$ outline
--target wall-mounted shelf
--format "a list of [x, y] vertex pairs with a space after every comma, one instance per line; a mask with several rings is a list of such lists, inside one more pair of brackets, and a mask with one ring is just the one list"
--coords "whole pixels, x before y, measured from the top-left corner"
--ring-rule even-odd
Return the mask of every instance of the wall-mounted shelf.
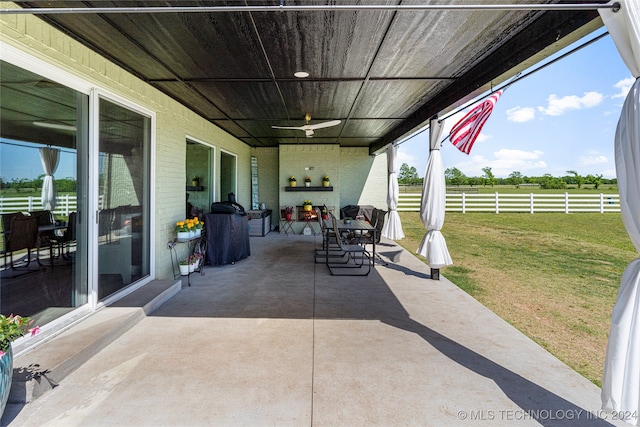
[[204, 191], [204, 186], [186, 186], [186, 191]]
[[294, 187], [289, 186], [285, 187], [285, 192], [294, 192], [309, 191], [313, 192], [324, 191], [333, 191], [333, 186], [308, 186], [310, 187], [302, 186], [298, 187], [298, 186]]

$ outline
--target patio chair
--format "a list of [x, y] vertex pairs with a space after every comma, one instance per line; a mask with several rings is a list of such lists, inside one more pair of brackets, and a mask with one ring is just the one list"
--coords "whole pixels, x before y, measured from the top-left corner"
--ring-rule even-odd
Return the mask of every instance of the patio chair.
[[280, 210], [280, 226], [279, 231], [280, 233], [284, 232], [287, 236], [290, 233], [295, 235], [295, 233], [292, 226], [295, 222], [295, 220], [293, 216], [293, 212], [291, 216], [288, 220], [285, 213], [285, 209], [283, 208], [281, 209]]
[[5, 242], [5, 250], [9, 255], [11, 268], [15, 269], [16, 268], [13, 261], [13, 253], [18, 251], [27, 250], [26, 267], [30, 264], [31, 258], [31, 250], [36, 248], [38, 233], [37, 219], [21, 215], [12, 218]]
[[[371, 258], [370, 254], [365, 247], [357, 244], [348, 244], [343, 242], [339, 232], [331, 234], [330, 242], [335, 244], [347, 259], [341, 263], [329, 262], [328, 257], [326, 263], [332, 276], [367, 276], [371, 269]], [[333, 230], [337, 231], [339, 230], [336, 218], [332, 216]], [[356, 270], [359, 272], [353, 273], [349, 273]], [[365, 263], [367, 268], [364, 271]]]
[[334, 216], [330, 213], [328, 213], [329, 219], [326, 220], [322, 218], [322, 214], [320, 208], [316, 207], [316, 212], [318, 216], [318, 220], [320, 227], [320, 233], [322, 237], [322, 244], [321, 248], [315, 250], [315, 263], [323, 263], [328, 258], [340, 258], [344, 256], [344, 252], [339, 247], [332, 237], [335, 233], [333, 227], [328, 226], [327, 223]]
[[[372, 212], [372, 218], [371, 225], [376, 229], [375, 238], [375, 243], [376, 245], [380, 242], [381, 238], [382, 231], [384, 224], [385, 218], [387, 211], [382, 210], [374, 208]], [[349, 243], [362, 245], [363, 246], [374, 243], [374, 241], [372, 233], [366, 233], [354, 237]], [[383, 265], [388, 265], [388, 263], [382, 259], [378, 253], [376, 253], [375, 258], [379, 259]]]
[[[37, 261], [41, 266], [40, 255], [41, 248], [49, 248], [50, 263], [53, 264], [54, 255], [53, 250], [55, 245], [59, 246], [60, 237], [56, 235], [54, 230], [49, 230], [45, 231], [39, 231], [36, 246]], [[39, 211], [30, 211], [29, 216], [37, 219], [37, 227], [49, 226], [53, 226], [55, 222], [53, 215], [50, 210], [41, 210]]]
[[69, 215], [67, 227], [63, 234], [62, 238], [60, 242], [62, 246], [60, 249], [62, 254], [63, 258], [68, 259], [72, 258], [70, 251], [70, 247], [76, 240], [76, 225], [77, 213], [72, 211]]

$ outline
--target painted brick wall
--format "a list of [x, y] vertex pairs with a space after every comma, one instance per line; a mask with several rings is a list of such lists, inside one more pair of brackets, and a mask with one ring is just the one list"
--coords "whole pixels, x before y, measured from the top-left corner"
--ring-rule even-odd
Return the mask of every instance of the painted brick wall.
[[258, 180], [259, 202], [266, 204], [267, 208], [273, 210], [271, 220], [273, 229], [278, 225], [279, 185], [279, 152], [278, 148], [254, 148], [252, 154], [258, 159]]
[[[369, 156], [367, 148], [341, 148], [337, 145], [315, 144], [305, 144], [301, 145], [280, 145], [280, 163], [279, 184], [280, 206], [300, 206], [305, 199], [311, 199], [314, 205], [326, 205], [334, 208], [334, 213], [338, 214], [341, 207], [352, 204], [372, 205], [386, 210], [387, 179], [386, 162], [386, 153], [375, 157]], [[283, 188], [289, 185], [288, 179], [292, 174], [297, 178], [297, 186], [304, 186], [304, 177], [308, 175], [312, 178], [311, 186], [322, 186], [322, 176], [329, 175], [334, 192], [288, 192]], [[296, 231], [301, 231], [303, 224], [297, 224]], [[313, 167], [313, 171], [306, 169]]]
[[[185, 184], [187, 179], [185, 165], [187, 135], [191, 136], [216, 147], [215, 171], [219, 171], [219, 161], [220, 149], [224, 149], [238, 156], [237, 175], [237, 201], [244, 206], [250, 206], [250, 148], [246, 145], [170, 98], [35, 17], [27, 15], [1, 15], [0, 20], [0, 40], [36, 58], [44, 61], [87, 82], [106, 93], [121, 97], [155, 112], [156, 145], [154, 158], [155, 174], [154, 190], [155, 194], [155, 264], [153, 268], [156, 278], [167, 279], [173, 276], [170, 254], [165, 244], [176, 236], [173, 231], [175, 222], [185, 217]], [[1, 7], [15, 7], [12, 3], [3, 2]], [[37, 68], [30, 71], [38, 72]]]

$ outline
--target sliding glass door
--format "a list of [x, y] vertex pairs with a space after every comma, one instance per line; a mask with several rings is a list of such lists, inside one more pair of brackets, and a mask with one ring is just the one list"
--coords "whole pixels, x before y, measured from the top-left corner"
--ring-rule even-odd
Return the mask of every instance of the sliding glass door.
[[98, 214], [98, 299], [104, 299], [134, 282], [150, 274], [150, 169], [151, 119], [147, 116], [101, 97], [99, 103]]
[[0, 74], [2, 89], [0, 112], [0, 206], [2, 232], [0, 242], [0, 251], [2, 255], [1, 274], [0, 312], [7, 315], [13, 313], [31, 317], [40, 327], [88, 302], [88, 244], [87, 197], [89, 95], [5, 61], [0, 61]]

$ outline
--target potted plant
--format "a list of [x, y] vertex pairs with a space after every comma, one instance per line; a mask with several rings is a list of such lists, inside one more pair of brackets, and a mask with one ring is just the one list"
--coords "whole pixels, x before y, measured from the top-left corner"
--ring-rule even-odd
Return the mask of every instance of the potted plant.
[[177, 237], [178, 241], [185, 241], [189, 239], [190, 237], [190, 229], [186, 220], [184, 220], [176, 222], [175, 231], [177, 233]]
[[194, 176], [192, 179], [192, 186], [196, 187], [199, 186], [199, 178], [198, 176]]
[[186, 259], [180, 259], [179, 262], [179, 267], [181, 276], [187, 276], [189, 273], [190, 259], [188, 258], [184, 258]]
[[39, 332], [39, 327], [30, 328], [31, 322], [30, 318], [11, 314], [9, 317], [0, 314], [0, 415], [1, 417], [9, 397], [13, 372], [13, 354], [11, 344], [12, 342], [28, 333], [32, 336]]
[[308, 187], [309, 187], [311, 182], [311, 178], [310, 176], [306, 176], [305, 179], [305, 186]]
[[304, 211], [311, 211], [312, 209], [312, 204], [311, 200], [305, 200], [303, 203], [303, 207]]
[[323, 186], [326, 187], [330, 186], [330, 179], [328, 175], [325, 175], [323, 178]]
[[291, 206], [285, 206], [285, 207], [282, 211], [286, 220], [289, 221], [291, 221], [293, 212], [293, 207]]
[[204, 224], [205, 223], [197, 218], [197, 217], [193, 219], [193, 220], [195, 232], [195, 236], [197, 237], [201, 236], [202, 231]]
[[297, 181], [295, 177], [296, 176], [290, 176], [289, 179], [289, 183], [291, 187], [296, 187]]
[[329, 219], [328, 214], [328, 210], [326, 206], [323, 206], [322, 210], [321, 211], [322, 218], [323, 220], [327, 220]]

